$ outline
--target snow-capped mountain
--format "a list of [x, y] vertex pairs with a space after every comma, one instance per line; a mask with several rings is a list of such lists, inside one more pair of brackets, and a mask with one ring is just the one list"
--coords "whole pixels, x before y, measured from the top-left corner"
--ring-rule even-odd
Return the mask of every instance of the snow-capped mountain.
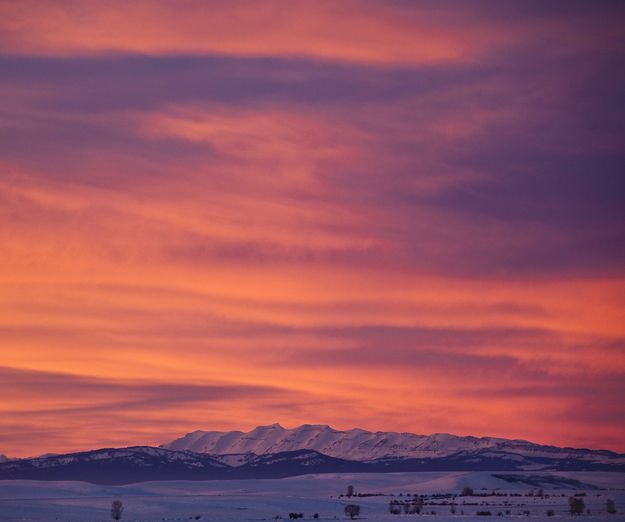
[[479, 454], [486, 457], [489, 451], [500, 459], [503, 455], [549, 459], [572, 459], [593, 462], [605, 462], [620, 458], [620, 464], [625, 464], [623, 456], [609, 451], [565, 448], [535, 444], [527, 441], [488, 437], [459, 436], [448, 434], [418, 435], [410, 433], [384, 432], [372, 432], [356, 428], [344, 431], [334, 429], [326, 425], [304, 425], [288, 430], [277, 423], [266, 426], [260, 426], [248, 432], [195, 431], [162, 446], [167, 449], [191, 451], [229, 458], [223, 461], [234, 466], [244, 464], [249, 458], [245, 454], [262, 455], [308, 449], [333, 457], [353, 461], [370, 461], [378, 459], [430, 459], [454, 456], [467, 456]]

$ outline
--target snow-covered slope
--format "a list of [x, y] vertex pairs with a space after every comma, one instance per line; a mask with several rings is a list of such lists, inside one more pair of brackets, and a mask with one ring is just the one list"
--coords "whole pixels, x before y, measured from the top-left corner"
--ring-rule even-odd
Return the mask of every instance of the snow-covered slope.
[[226, 462], [231, 465], [236, 465], [235, 460], [246, 462], [245, 454], [263, 455], [305, 449], [311, 449], [332, 457], [358, 461], [367, 461], [384, 458], [437, 458], [459, 455], [484, 454], [490, 450], [498, 455], [525, 456], [535, 458], [587, 460], [591, 462], [618, 461], [625, 465], [624, 457], [609, 451], [563, 448], [534, 444], [526, 441], [487, 437], [457, 436], [449, 434], [418, 435], [410, 433], [382, 432], [371, 432], [357, 428], [345, 431], [337, 430], [325, 425], [303, 425], [293, 429], [287, 429], [277, 424], [260, 426], [248, 432], [234, 431], [229, 432], [207, 431], [196, 431], [161, 446], [168, 449], [185, 450], [214, 455], [237, 455]]
[[[486, 522], [490, 519], [501, 522], [614, 522], [623, 519], [622, 509], [625, 504], [625, 474], [588, 472], [566, 473], [541, 473], [546, 482], [536, 487], [533, 473], [526, 474], [529, 482], [511, 481], [498, 478], [491, 472], [425, 472], [427, 473], [321, 474], [276, 479], [250, 480], [171, 481], [146, 482], [123, 486], [96, 485], [82, 482], [3, 481], [0, 485], [0, 520], [39, 522], [111, 522], [110, 509], [112, 500], [121, 499], [125, 509], [122, 521], [131, 520], [136, 522], [193, 521], [245, 522], [266, 520], [289, 520], [288, 512], [304, 512], [304, 521], [311, 521], [314, 513], [318, 513], [321, 521], [349, 522], [344, 515], [344, 504], [355, 503], [361, 506], [361, 521], [378, 522]], [[410, 516], [389, 514], [389, 500], [405, 498], [409, 493], [425, 495], [426, 511], [436, 510], [436, 515]], [[499, 496], [480, 496], [470, 500], [453, 515], [438, 496], [448, 493], [457, 495], [466, 486], [482, 494], [495, 490]], [[577, 517], [570, 517], [568, 495], [588, 492], [583, 501], [593, 514]], [[353, 499], [337, 498], [351, 483], [358, 493], [377, 493]], [[494, 514], [503, 509], [512, 509], [510, 517], [476, 516], [477, 511], [490, 510]], [[615, 500], [618, 513], [612, 516], [605, 513], [606, 497]], [[525, 495], [538, 487], [545, 490], [545, 497]], [[555, 510], [556, 517], [546, 517], [547, 509]], [[501, 507], [509, 499], [511, 506]], [[401, 492], [405, 497], [391, 497]], [[521, 513], [530, 511], [529, 518]]]

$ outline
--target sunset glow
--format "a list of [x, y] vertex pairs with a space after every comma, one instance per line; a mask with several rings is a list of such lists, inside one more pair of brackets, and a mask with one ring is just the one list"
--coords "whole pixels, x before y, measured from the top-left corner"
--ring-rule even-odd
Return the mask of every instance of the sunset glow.
[[0, 2], [0, 452], [12, 456], [165, 442], [190, 431], [248, 429], [260, 424], [324, 423], [341, 428], [501, 436], [557, 445], [625, 450], [625, 31], [625, 8], [617, 2], [352, 2], [40, 1]]

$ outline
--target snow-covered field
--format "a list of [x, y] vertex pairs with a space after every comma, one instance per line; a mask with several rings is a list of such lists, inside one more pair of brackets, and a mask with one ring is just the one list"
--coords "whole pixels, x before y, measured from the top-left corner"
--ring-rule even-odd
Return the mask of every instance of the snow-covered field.
[[[124, 486], [101, 486], [78, 482], [0, 481], [0, 520], [54, 521], [110, 521], [110, 508], [112, 500], [121, 499], [125, 508], [122, 520], [147, 522], [168, 520], [233, 521], [275, 520], [278, 515], [288, 520], [290, 512], [304, 513], [304, 520], [311, 520], [315, 512], [321, 520], [347, 519], [342, 511], [347, 503], [360, 504], [362, 520], [405, 520], [415, 518], [437, 521], [457, 520], [463, 522], [493, 519], [476, 515], [476, 511], [490, 511], [494, 517], [501, 511], [504, 519], [526, 518], [525, 510], [533, 520], [556, 520], [570, 516], [568, 512], [568, 495], [586, 493], [582, 498], [592, 514], [582, 516], [580, 520], [625, 520], [625, 474], [590, 472], [517, 472], [500, 474], [514, 475], [530, 482], [510, 482], [493, 476], [491, 472], [425, 472], [419, 473], [363, 474], [334, 474], [312, 475], [272, 480], [148, 482]], [[391, 515], [388, 510], [389, 501], [411, 499], [414, 494], [427, 494], [422, 514]], [[472, 487], [476, 495], [486, 495], [494, 490], [499, 496], [456, 497], [456, 515], [450, 513], [450, 498], [434, 498], [433, 494], [458, 493], [465, 487]], [[379, 493], [384, 495], [351, 498], [339, 498], [351, 483], [360, 494]], [[618, 515], [608, 515], [605, 511], [607, 498], [615, 500]], [[543, 489], [546, 497], [526, 496], [531, 490]], [[562, 482], [560, 478], [577, 480], [578, 484]], [[546, 517], [548, 509], [555, 510], [555, 517]], [[549, 478], [536, 482], [535, 475]]]

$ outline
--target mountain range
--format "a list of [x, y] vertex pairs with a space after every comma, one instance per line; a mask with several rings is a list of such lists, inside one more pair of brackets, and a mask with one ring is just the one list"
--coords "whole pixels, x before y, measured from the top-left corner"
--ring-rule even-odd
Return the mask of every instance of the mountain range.
[[0, 479], [78, 480], [101, 484], [123, 484], [153, 480], [186, 480], [276, 478], [315, 473], [370, 473], [412, 471], [544, 471], [548, 470], [625, 471], [625, 455], [605, 450], [565, 448], [535, 444], [527, 441], [487, 437], [464, 437], [447, 434], [417, 435], [410, 433], [374, 432], [358, 429], [342, 431], [323, 425], [303, 425], [290, 430], [275, 424], [267, 426], [260, 426], [248, 432], [196, 431], [159, 447], [142, 446], [126, 448], [110, 448], [60, 455], [53, 455], [0, 462]]

